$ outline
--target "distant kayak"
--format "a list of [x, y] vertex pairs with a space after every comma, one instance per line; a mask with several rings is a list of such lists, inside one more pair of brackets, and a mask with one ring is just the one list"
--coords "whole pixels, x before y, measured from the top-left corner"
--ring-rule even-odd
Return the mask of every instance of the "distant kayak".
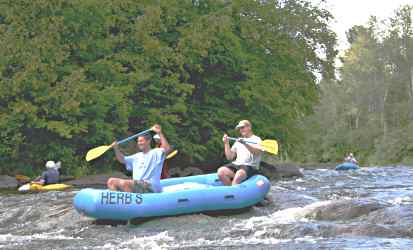
[[87, 216], [98, 219], [127, 220], [137, 218], [164, 216], [193, 213], [207, 211], [212, 211], [232, 209], [239, 209], [252, 206], [263, 200], [270, 188], [270, 181], [265, 177], [260, 175], [256, 175], [238, 185], [230, 186], [224, 186], [216, 174], [209, 174], [186, 177], [172, 178], [161, 180], [161, 185], [164, 191], [160, 193], [145, 193], [143, 194], [86, 188], [78, 192], [74, 198], [74, 206], [78, 212]]
[[343, 170], [355, 170], [359, 169], [359, 166], [357, 164], [349, 162], [345, 162], [343, 163], [342, 163], [336, 166], [336, 170], [340, 171]]
[[22, 186], [17, 190], [20, 192], [33, 192], [40, 191], [38, 192], [45, 191], [58, 191], [67, 189], [72, 187], [71, 185], [63, 184], [62, 183], [58, 184], [50, 184], [48, 185], [32, 184], [29, 183]]

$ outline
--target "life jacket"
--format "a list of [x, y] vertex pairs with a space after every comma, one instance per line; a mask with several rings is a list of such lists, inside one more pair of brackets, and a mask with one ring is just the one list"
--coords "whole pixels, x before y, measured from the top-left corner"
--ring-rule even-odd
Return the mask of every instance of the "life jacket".
[[165, 159], [162, 170], [160, 179], [165, 179], [170, 177], [169, 172], [169, 166], [168, 161], [169, 160]]

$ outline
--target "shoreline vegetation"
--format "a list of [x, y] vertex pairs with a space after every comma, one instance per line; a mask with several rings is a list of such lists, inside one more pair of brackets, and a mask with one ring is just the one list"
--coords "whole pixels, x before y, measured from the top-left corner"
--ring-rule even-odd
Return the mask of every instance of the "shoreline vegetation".
[[300, 144], [301, 150], [294, 151], [299, 154], [302, 161], [315, 161], [328, 162], [343, 158], [348, 152], [353, 152], [362, 165], [379, 165], [400, 164], [413, 165], [413, 21], [413, 4], [399, 7], [392, 16], [382, 20], [372, 17], [366, 25], [358, 25], [351, 28], [347, 33], [347, 39], [350, 45], [341, 59], [343, 65], [339, 70], [339, 79], [333, 80], [323, 80], [320, 84], [320, 102], [314, 108], [314, 114], [306, 117], [301, 122], [305, 140]]

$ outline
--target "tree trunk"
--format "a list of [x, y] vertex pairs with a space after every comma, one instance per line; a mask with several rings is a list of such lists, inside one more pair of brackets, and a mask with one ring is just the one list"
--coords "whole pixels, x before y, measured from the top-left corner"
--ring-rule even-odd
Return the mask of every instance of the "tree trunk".
[[410, 100], [413, 96], [413, 66], [411, 66], [410, 69]]
[[359, 127], [359, 121], [360, 115], [358, 114], [356, 115], [355, 124], [355, 129], [358, 129]]
[[410, 98], [408, 102], [409, 106], [407, 107], [410, 109], [409, 112], [409, 117], [410, 115], [409, 119], [413, 120], [413, 97], [412, 99], [413, 93], [413, 66], [411, 66], [410, 69], [410, 94], [411, 92]]
[[384, 141], [387, 141], [387, 131], [388, 131], [386, 119], [386, 114], [385, 116], [386, 110], [386, 103], [387, 99], [388, 91], [387, 87], [385, 87], [385, 91], [383, 97], [383, 106], [381, 115], [381, 119], [383, 130], [383, 137]]

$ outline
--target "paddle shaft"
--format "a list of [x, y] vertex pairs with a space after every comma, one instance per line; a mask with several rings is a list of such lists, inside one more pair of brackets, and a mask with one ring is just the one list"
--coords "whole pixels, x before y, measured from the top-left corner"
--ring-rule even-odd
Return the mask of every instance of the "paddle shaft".
[[[266, 140], [258, 142], [256, 142], [245, 140], [243, 138], [243, 142], [246, 143], [260, 145], [262, 151], [277, 155], [276, 154], [278, 153], [278, 143], [274, 140]], [[229, 140], [233, 141], [237, 141], [238, 139], [239, 138], [228, 137]]]
[[[244, 142], [252, 144], [259, 144], [257, 142], [247, 141], [249, 140], [244, 140]], [[237, 141], [238, 139], [239, 138], [229, 137], [227, 138], [232, 141]]]
[[143, 131], [131, 136], [126, 138], [116, 142], [118, 143], [116, 144], [121, 144], [128, 141], [133, 139], [139, 136], [147, 133], [151, 131], [153, 129], [148, 129], [144, 131]]

